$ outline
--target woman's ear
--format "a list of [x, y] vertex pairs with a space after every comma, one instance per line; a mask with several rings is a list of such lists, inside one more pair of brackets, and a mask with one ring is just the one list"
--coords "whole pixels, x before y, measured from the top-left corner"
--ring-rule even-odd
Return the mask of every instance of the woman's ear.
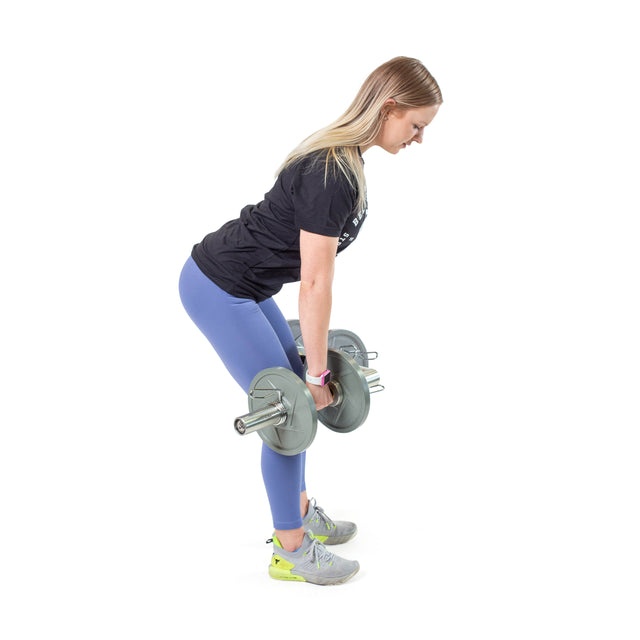
[[393, 108], [397, 103], [394, 98], [388, 98], [384, 103], [381, 112], [384, 121], [388, 119], [388, 115], [392, 112]]

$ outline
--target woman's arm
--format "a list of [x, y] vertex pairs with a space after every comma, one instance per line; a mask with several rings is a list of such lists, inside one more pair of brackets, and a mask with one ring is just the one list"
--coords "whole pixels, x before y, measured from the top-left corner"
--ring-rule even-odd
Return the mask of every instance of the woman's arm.
[[[305, 350], [308, 372], [313, 376], [318, 376], [327, 369], [327, 341], [330, 319], [332, 299], [332, 284], [338, 239], [315, 234], [301, 230], [300, 235], [301, 279], [299, 298], [299, 319]], [[307, 384], [319, 410], [331, 402], [331, 395], [327, 387]]]

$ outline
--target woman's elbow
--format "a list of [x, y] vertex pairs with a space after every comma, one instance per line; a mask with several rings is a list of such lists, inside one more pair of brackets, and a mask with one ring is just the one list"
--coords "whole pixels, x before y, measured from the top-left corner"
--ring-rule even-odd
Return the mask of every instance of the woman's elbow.
[[301, 293], [320, 294], [331, 293], [332, 287], [332, 279], [325, 276], [307, 276], [301, 278], [300, 285]]

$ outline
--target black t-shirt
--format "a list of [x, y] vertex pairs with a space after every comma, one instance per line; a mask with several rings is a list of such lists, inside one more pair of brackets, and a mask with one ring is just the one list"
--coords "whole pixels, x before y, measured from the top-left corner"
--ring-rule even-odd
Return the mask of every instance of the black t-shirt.
[[203, 273], [225, 291], [233, 296], [263, 301], [277, 293], [285, 283], [299, 281], [301, 264], [299, 241], [300, 229], [324, 236], [339, 238], [337, 253], [341, 252], [355, 239], [366, 216], [366, 207], [357, 211], [357, 193], [340, 170], [329, 166], [325, 187], [325, 152], [310, 155], [281, 172], [273, 187], [259, 204], [243, 207], [239, 218], [228, 222], [193, 247], [192, 257]]

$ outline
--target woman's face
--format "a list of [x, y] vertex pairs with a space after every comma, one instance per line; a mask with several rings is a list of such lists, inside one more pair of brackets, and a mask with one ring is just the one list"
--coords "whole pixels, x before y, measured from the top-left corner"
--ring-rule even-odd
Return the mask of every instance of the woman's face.
[[382, 127], [374, 143], [390, 153], [395, 154], [413, 142], [421, 143], [424, 129], [434, 118], [438, 111], [439, 105], [407, 110], [393, 110], [388, 113], [387, 119], [383, 121]]

